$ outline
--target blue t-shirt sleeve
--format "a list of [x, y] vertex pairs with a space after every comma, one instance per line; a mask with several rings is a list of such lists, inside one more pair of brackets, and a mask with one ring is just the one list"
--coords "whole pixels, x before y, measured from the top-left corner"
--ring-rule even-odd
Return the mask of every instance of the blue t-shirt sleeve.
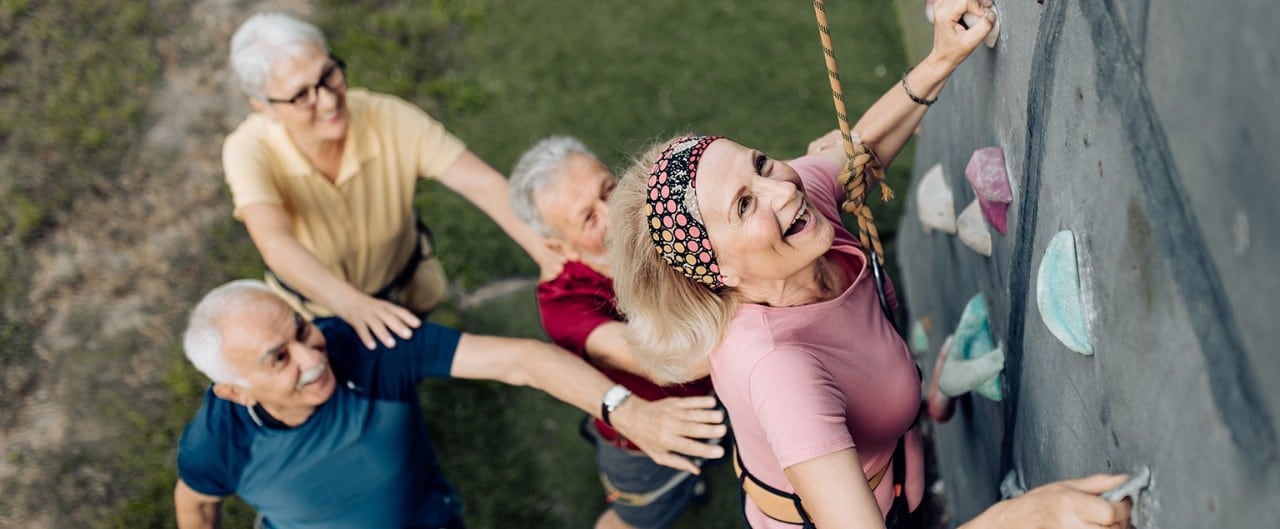
[[[228, 421], [219, 421], [220, 416], [214, 408], [222, 404], [209, 389], [206, 393], [204, 402], [194, 418], [184, 431], [178, 445], [177, 464], [179, 477], [189, 487], [200, 494], [222, 497], [234, 494], [239, 471], [243, 466], [243, 459], [237, 449], [238, 443], [233, 442], [236, 433], [228, 431]], [[232, 411], [228, 409], [221, 412]]]
[[338, 318], [325, 318], [314, 321], [326, 337], [326, 347], [332, 367], [340, 379], [349, 379], [382, 395], [416, 398], [416, 384], [426, 378], [448, 378], [461, 333], [454, 329], [425, 321], [408, 340], [398, 339], [394, 347], [388, 348], [380, 344], [372, 351], [366, 349], [350, 326]]

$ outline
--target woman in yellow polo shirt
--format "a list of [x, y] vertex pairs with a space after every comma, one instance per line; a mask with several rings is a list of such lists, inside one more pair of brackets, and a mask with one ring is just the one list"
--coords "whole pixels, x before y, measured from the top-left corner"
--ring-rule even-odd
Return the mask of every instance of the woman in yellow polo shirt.
[[418, 178], [434, 178], [468, 199], [498, 223], [545, 271], [555, 274], [562, 261], [510, 210], [504, 178], [419, 108], [396, 97], [348, 87], [342, 61], [328, 51], [324, 37], [315, 26], [282, 14], [261, 14], [244, 21], [231, 40], [231, 65], [254, 112], [225, 139], [223, 157], [226, 179], [233, 195], [235, 216], [243, 222], [268, 267], [267, 282], [297, 310], [310, 318], [335, 315], [350, 323], [370, 349], [376, 339], [391, 346], [395, 335], [407, 338], [421, 316], [435, 307], [446, 291], [445, 277], [424, 230], [420, 230], [412, 203]]

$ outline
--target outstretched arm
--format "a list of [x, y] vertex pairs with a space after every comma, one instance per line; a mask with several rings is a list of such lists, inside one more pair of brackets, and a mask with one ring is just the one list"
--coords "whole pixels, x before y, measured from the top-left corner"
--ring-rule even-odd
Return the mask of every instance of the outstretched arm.
[[329, 270], [314, 254], [300, 243], [294, 233], [292, 221], [282, 207], [274, 204], [252, 204], [242, 208], [241, 213], [250, 236], [268, 267], [291, 287], [332, 310], [354, 328], [366, 348], [374, 349], [376, 339], [391, 348], [395, 343], [394, 334], [406, 340], [411, 336], [412, 328], [417, 328], [421, 322], [413, 313], [395, 304], [369, 296]]
[[[935, 8], [935, 28], [933, 46], [928, 56], [906, 76], [906, 82], [914, 95], [927, 100], [936, 99], [950, 75], [977, 46], [993, 27], [995, 13], [990, 10], [991, 0], [939, 0]], [[854, 130], [886, 166], [895, 158], [922, 120], [928, 107], [913, 101], [899, 83], [895, 83], [880, 99], [867, 110], [854, 126]], [[960, 21], [966, 11], [981, 15], [973, 28], [965, 28]]]
[[1032, 490], [1022, 496], [997, 503], [969, 522], [959, 527], [963, 529], [1125, 529], [1129, 527], [1130, 504], [1124, 502], [1110, 503], [1098, 496], [1104, 492], [1123, 483], [1128, 476], [1099, 474], [1085, 478], [1051, 483]]
[[195, 491], [179, 478], [174, 491], [174, 498], [177, 526], [181, 529], [212, 529], [220, 526], [220, 510], [222, 499], [217, 497], [205, 495]]
[[621, 370], [642, 376], [647, 376], [646, 371], [639, 363], [633, 351], [624, 336], [626, 326], [623, 322], [612, 321], [600, 325], [589, 334], [585, 344], [587, 353], [593, 364]]
[[508, 198], [507, 179], [468, 149], [437, 179], [446, 186], [458, 193], [482, 210], [502, 228], [539, 266], [542, 279], [550, 279], [559, 274], [565, 259], [545, 245], [545, 239], [524, 223], [515, 215]]
[[867, 482], [855, 449], [848, 448], [836, 452], [798, 463], [783, 470], [787, 478], [801, 498], [806, 511], [813, 520], [816, 526], [825, 529], [848, 528], [884, 528], [883, 516]]
[[[580, 358], [558, 347], [535, 340], [464, 334], [456, 349], [450, 375], [457, 378], [490, 379], [514, 385], [527, 385], [541, 390], [598, 418], [601, 413], [600, 404], [605, 393], [614, 383]], [[713, 397], [671, 398], [651, 402], [632, 396], [610, 415], [612, 425], [658, 463], [697, 474], [700, 470], [688, 457], [718, 458], [724, 450], [718, 446], [702, 443], [697, 439], [712, 439], [724, 436], [723, 413], [714, 409], [715, 401]]]

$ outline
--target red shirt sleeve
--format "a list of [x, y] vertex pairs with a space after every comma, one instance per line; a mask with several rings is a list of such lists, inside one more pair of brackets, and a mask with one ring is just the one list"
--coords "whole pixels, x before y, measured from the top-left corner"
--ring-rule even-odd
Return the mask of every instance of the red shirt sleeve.
[[568, 262], [559, 276], [550, 281], [539, 284], [536, 291], [540, 315], [544, 329], [555, 344], [586, 357], [586, 342], [589, 335], [599, 326], [612, 321], [623, 321], [617, 312], [613, 300], [612, 281], [579, 262]]

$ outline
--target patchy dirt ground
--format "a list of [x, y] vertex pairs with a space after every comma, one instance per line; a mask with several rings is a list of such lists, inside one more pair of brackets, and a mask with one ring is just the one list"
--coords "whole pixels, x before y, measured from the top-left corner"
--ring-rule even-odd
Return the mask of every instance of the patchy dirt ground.
[[[226, 68], [226, 42], [249, 10], [247, 1], [201, 0], [188, 9], [189, 21], [157, 44], [165, 64], [162, 86], [151, 101], [152, 126], [122, 173], [101, 175], [113, 182], [108, 193], [79, 200], [66, 221], [32, 253], [38, 267], [30, 286], [31, 321], [46, 322], [36, 331], [35, 386], [17, 403], [5, 403], [18, 409], [16, 424], [0, 435], [0, 482], [17, 485], [0, 500], [0, 526], [39, 529], [65, 526], [66, 520], [94, 519], [114, 508], [112, 484], [130, 476], [110, 475], [102, 469], [74, 467], [95, 444], [110, 443], [126, 425], [105, 425], [87, 404], [108, 404], [120, 409], [152, 407], [165, 397], [164, 372], [178, 350], [176, 330], [197, 295], [221, 278], [198, 274], [207, 258], [209, 235], [221, 229], [243, 238], [242, 232], [227, 230], [230, 205], [223, 192], [220, 164], [221, 139], [249, 110], [231, 81]], [[253, 6], [253, 10], [282, 9], [306, 15], [311, 7], [304, 1], [281, 1]], [[54, 484], [70, 484], [75, 497], [51, 501], [49, 496], [64, 496], [68, 489]]]

